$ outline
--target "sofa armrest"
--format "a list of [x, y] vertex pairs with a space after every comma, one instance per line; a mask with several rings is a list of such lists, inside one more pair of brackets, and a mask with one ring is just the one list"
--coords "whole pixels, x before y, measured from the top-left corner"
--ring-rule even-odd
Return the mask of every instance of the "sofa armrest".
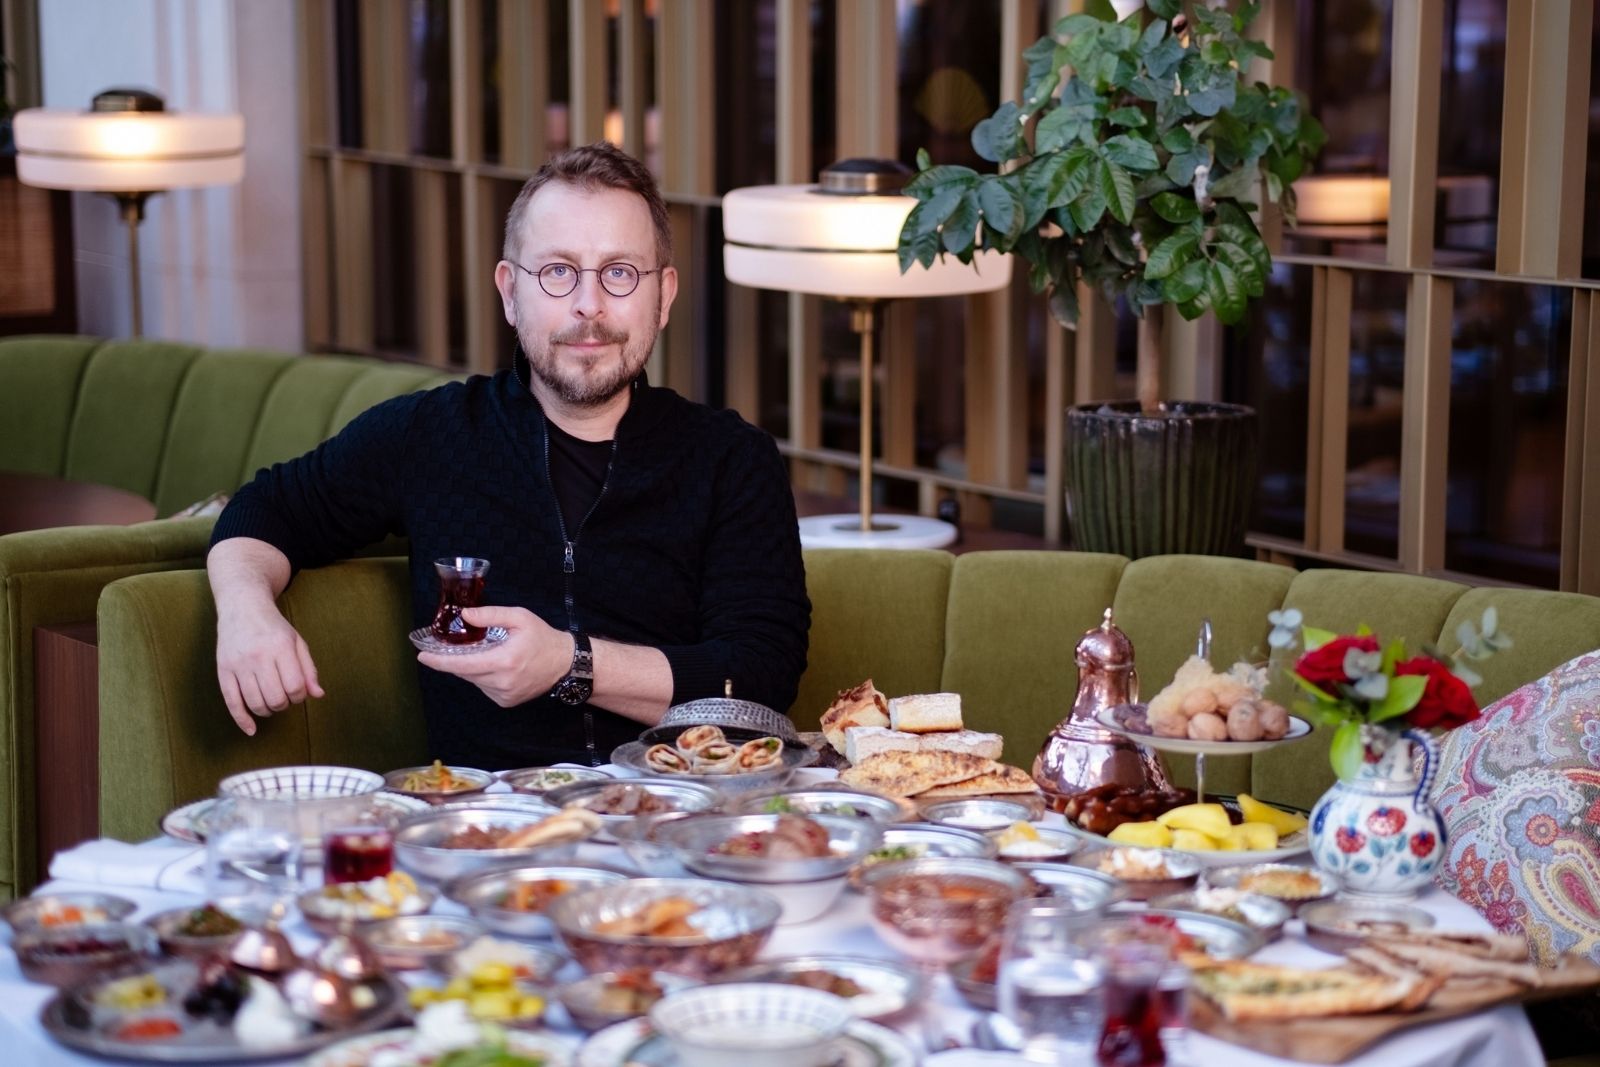
[[108, 583], [127, 576], [165, 569], [198, 567], [204, 557], [212, 520], [201, 518], [113, 526], [62, 527], [0, 535], [0, 813], [0, 898], [31, 888], [40, 873], [35, 870], [35, 712], [34, 633], [37, 627], [94, 620], [98, 596]]
[[100, 706], [100, 816], [103, 835], [135, 841], [151, 836], [163, 814], [178, 805], [213, 794], [221, 777], [260, 767], [312, 763], [356, 766], [381, 772], [426, 761], [427, 751], [416, 681], [415, 653], [405, 637], [410, 614], [408, 578], [404, 559], [360, 559], [300, 573], [280, 600], [280, 608], [308, 642], [326, 696], [259, 721], [256, 736], [245, 736], [228, 715], [216, 681], [214, 605], [204, 571], [194, 570], [136, 576], [108, 585], [99, 603]]

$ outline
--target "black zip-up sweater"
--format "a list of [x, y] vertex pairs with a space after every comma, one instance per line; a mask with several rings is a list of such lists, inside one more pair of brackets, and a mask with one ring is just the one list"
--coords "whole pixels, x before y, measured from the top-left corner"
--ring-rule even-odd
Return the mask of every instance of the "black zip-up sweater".
[[[564, 524], [551, 484], [544, 413], [524, 383], [527, 363], [519, 351], [515, 371], [473, 378], [378, 404], [307, 455], [263, 470], [234, 497], [215, 525], [211, 543], [243, 535], [279, 547], [296, 570], [329, 563], [393, 533], [409, 537], [413, 628], [428, 624], [438, 603], [434, 558], [473, 555], [492, 561], [483, 603], [526, 607], [557, 628], [580, 628], [593, 637], [658, 647], [672, 666], [674, 703], [721, 693], [730, 679], [734, 695], [783, 710], [793, 702], [806, 658], [809, 612], [794, 507], [785, 469], [772, 439], [731, 412], [714, 410], [638, 379], [618, 429], [606, 482], [587, 517]], [[433, 757], [490, 770], [565, 760], [602, 764], [616, 745], [637, 738], [641, 725], [596, 707], [574, 708], [545, 697], [503, 710], [469, 682], [419, 666], [419, 680]]]

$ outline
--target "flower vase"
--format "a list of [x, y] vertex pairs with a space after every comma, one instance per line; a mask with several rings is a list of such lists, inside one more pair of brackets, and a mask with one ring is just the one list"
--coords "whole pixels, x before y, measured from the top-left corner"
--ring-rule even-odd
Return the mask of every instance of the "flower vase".
[[[1340, 780], [1317, 801], [1310, 819], [1311, 856], [1318, 867], [1337, 876], [1349, 895], [1395, 900], [1411, 899], [1431, 882], [1445, 852], [1443, 823], [1428, 796], [1440, 755], [1435, 740], [1426, 733], [1410, 728], [1402, 733], [1375, 726], [1364, 726], [1361, 733], [1366, 756], [1355, 780]], [[1422, 755], [1420, 777], [1413, 767], [1412, 746], [1418, 746]]]

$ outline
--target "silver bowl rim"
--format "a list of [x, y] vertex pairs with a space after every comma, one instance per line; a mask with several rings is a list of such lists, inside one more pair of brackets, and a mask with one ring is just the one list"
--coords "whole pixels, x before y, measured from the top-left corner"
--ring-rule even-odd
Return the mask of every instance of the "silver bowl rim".
[[512, 876], [526, 872], [538, 872], [545, 877], [515, 879], [519, 881], [557, 880], [563, 878], [592, 881], [597, 885], [608, 885], [631, 878], [629, 873], [609, 865], [594, 863], [552, 861], [548, 863], [522, 863], [495, 865], [466, 872], [448, 880], [441, 888], [442, 895], [447, 899], [475, 913], [482, 911], [512, 916], [532, 918], [543, 914], [523, 912], [473, 900], [468, 894], [480, 885], [503, 881], [511, 885]]
[[[4, 921], [17, 934], [36, 929], [77, 929], [87, 925], [102, 925], [106, 923], [120, 923], [137, 910], [138, 906], [133, 900], [112, 893], [95, 890], [74, 890], [57, 892], [39, 893], [12, 901], [0, 908], [0, 921]], [[44, 927], [32, 916], [46, 907], [49, 901], [72, 901], [76, 907], [87, 905], [105, 911], [108, 918], [95, 923], [76, 923], [53, 927]]]
[[467, 788], [447, 791], [431, 790], [410, 790], [403, 788], [400, 784], [408, 774], [432, 771], [432, 764], [423, 766], [399, 768], [383, 774], [385, 790], [404, 796], [419, 798], [437, 797], [444, 798], [466, 796], [481, 793], [498, 779], [494, 773], [477, 768], [444, 764], [445, 769], [464, 778], [476, 780], [481, 776], [482, 780]]
[[[583, 781], [620, 780], [610, 772], [600, 767], [570, 767], [551, 765], [534, 765], [495, 772], [496, 779], [508, 785], [515, 794], [537, 796], [542, 796], [553, 789]], [[515, 781], [518, 776], [532, 776], [536, 773], [561, 772], [571, 773], [577, 776], [573, 781], [550, 787], [533, 790], [519, 788]]]
[[[769, 814], [754, 808], [780, 797], [814, 797], [835, 803], [855, 803], [866, 802], [864, 806], [876, 806], [893, 811], [893, 817], [886, 821], [878, 820], [886, 829], [908, 824], [905, 819], [917, 816], [915, 806], [899, 799], [865, 791], [845, 788], [822, 788], [827, 783], [813, 783], [750, 791], [729, 802], [732, 814]], [[800, 812], [809, 816], [814, 813]]]
[[[568, 784], [545, 793], [548, 802], [559, 808], [570, 806], [613, 785], [636, 785], [652, 792], [660, 790], [670, 795], [675, 792], [692, 796], [703, 802], [701, 807], [693, 809], [680, 809], [694, 812], [711, 811], [724, 802], [721, 793], [712, 786], [693, 780], [655, 776], [583, 781]], [[621, 820], [636, 818], [630, 814], [607, 814], [597, 813], [602, 820]]]
[[[362, 930], [361, 936], [375, 952], [392, 955], [407, 955], [422, 958], [449, 954], [459, 951], [489, 932], [483, 924], [470, 916], [448, 914], [421, 913], [397, 916], [374, 921]], [[380, 937], [388, 929], [418, 925], [451, 928], [463, 935], [461, 943], [451, 948], [426, 947], [417, 945], [380, 944]]]
[[[823, 815], [803, 816], [829, 829], [830, 843], [836, 836], [835, 829], [857, 838], [852, 852], [805, 859], [783, 860], [708, 854], [703, 848], [693, 847], [671, 839], [716, 824], [730, 827], [728, 836], [772, 826], [784, 815], [762, 813], [725, 814], [707, 814], [661, 823], [662, 833], [654, 842], [673, 851], [686, 869], [703, 876], [741, 883], [784, 885], [843, 879], [851, 867], [880, 845], [883, 827], [874, 820], [863, 820], [855, 816]], [[741, 831], [738, 827], [745, 824], [758, 824]]]
[[[634, 878], [600, 887], [589, 893], [567, 895], [557, 899], [545, 913], [562, 937], [572, 936], [612, 945], [657, 945], [669, 947], [693, 947], [727, 941], [753, 934], [770, 934], [783, 914], [783, 903], [774, 895], [752, 885], [701, 878], [648, 877]], [[659, 897], [684, 896], [710, 892], [742, 898], [740, 908], [756, 913], [740, 932], [721, 937], [698, 935], [679, 937], [604, 934], [572, 926], [565, 913], [574, 909], [578, 900], [625, 888], [642, 893], [660, 890]]]
[[1013, 887], [1019, 894], [1026, 892], [1029, 877], [1013, 865], [994, 859], [960, 856], [925, 856], [913, 859], [880, 862], [865, 869], [860, 876], [863, 888], [874, 893], [882, 883], [898, 875], [944, 874], [983, 878]]

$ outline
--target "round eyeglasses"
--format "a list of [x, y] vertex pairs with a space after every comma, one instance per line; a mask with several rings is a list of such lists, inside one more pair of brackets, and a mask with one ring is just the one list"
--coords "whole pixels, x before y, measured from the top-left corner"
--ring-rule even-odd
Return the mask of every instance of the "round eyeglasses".
[[602, 287], [610, 296], [617, 298], [627, 297], [635, 291], [644, 275], [658, 273], [662, 268], [642, 270], [627, 263], [617, 262], [604, 265], [599, 268], [580, 268], [565, 262], [551, 262], [533, 271], [517, 262], [512, 265], [536, 278], [542, 290], [552, 298], [563, 298], [574, 292], [583, 273], [596, 273]]

